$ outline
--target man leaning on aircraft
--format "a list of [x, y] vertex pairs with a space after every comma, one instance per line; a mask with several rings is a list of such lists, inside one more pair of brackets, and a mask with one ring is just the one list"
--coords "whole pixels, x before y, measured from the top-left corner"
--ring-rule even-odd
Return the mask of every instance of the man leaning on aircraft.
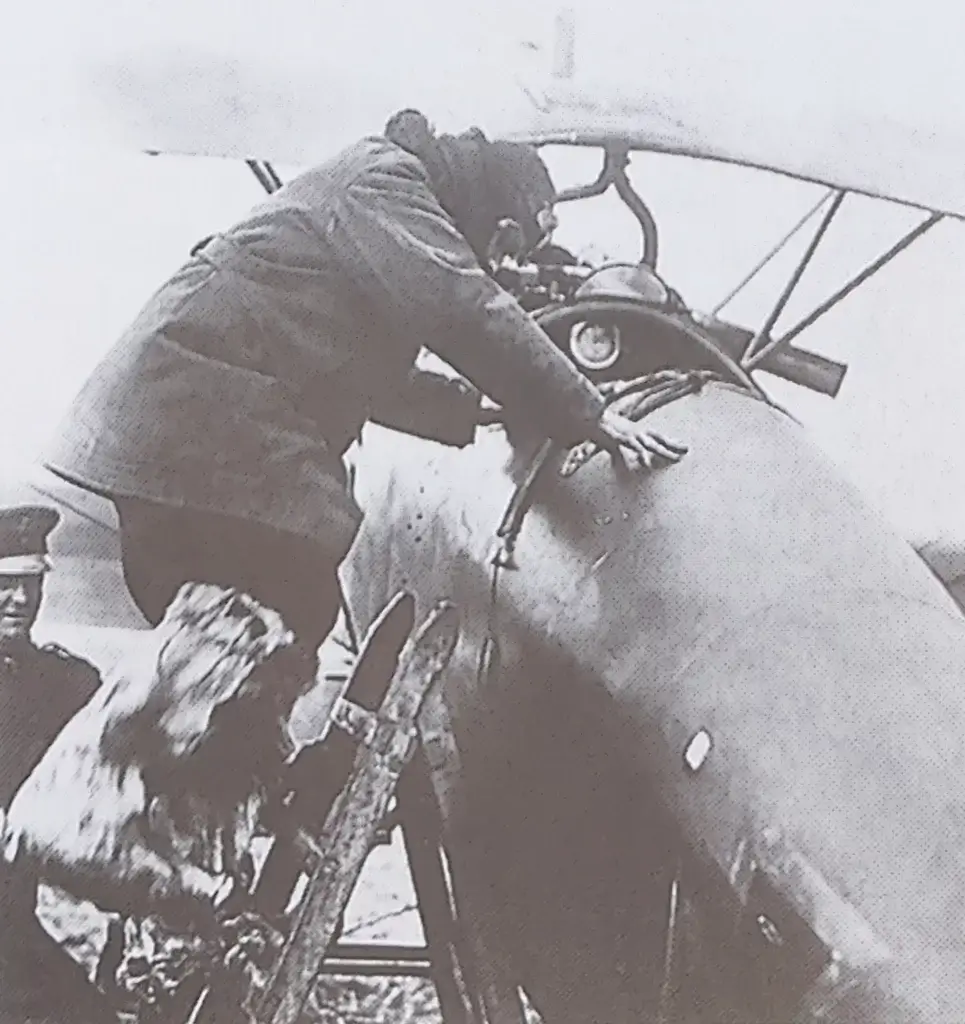
[[[552, 231], [555, 191], [547, 169], [533, 146], [488, 140], [479, 130], [437, 137], [419, 112], [405, 110], [391, 118], [382, 136], [366, 138], [283, 186], [234, 226], [196, 246], [190, 258], [152, 297], [81, 390], [46, 456], [46, 467], [68, 481], [112, 500], [119, 516], [124, 576], [135, 603], [154, 626], [183, 583], [194, 581], [238, 588], [280, 613], [299, 641], [286, 676], [314, 679], [316, 651], [335, 624], [341, 602], [337, 570], [357, 535], [363, 516], [347, 485], [343, 456], [369, 418], [432, 436], [423, 416], [413, 415], [414, 366], [423, 346], [447, 362], [493, 399], [524, 414], [549, 435], [569, 445], [592, 439], [611, 452], [625, 448], [649, 466], [655, 458], [675, 462], [687, 451], [617, 414], [487, 270], [490, 244], [505, 221], [514, 221], [526, 251], [538, 247]], [[219, 778], [254, 771], [264, 778], [280, 767], [278, 750], [255, 751], [232, 737], [259, 737], [266, 707], [227, 710], [206, 749]], [[481, 417], [479, 397], [456, 386], [448, 389], [452, 425], [437, 438], [451, 444], [468, 444]]]
[[[405, 110], [390, 121], [383, 136], [368, 138], [294, 179], [232, 228], [204, 242], [154, 296], [83, 387], [45, 459], [49, 470], [113, 502], [119, 514], [124, 572], [131, 596], [154, 626], [183, 583], [193, 581], [238, 588], [279, 612], [298, 638], [301, 655], [293, 667], [305, 683], [314, 677], [315, 651], [336, 622], [340, 599], [337, 569], [357, 534], [363, 516], [348, 490], [342, 456], [369, 418], [454, 445], [469, 443], [483, 414], [473, 389], [414, 371], [419, 350], [427, 347], [503, 406], [517, 409], [562, 443], [594, 440], [609, 451], [627, 449], [645, 463], [679, 460], [686, 450], [615, 413], [488, 271], [487, 252], [502, 222], [514, 221], [528, 252], [545, 242], [553, 226], [554, 185], [535, 148], [489, 140], [479, 131], [436, 137], [420, 113]], [[20, 548], [0, 560], [0, 593], [8, 596], [10, 636], [0, 638], [0, 686], [5, 686], [3, 727], [21, 740], [2, 744], [5, 807], [67, 719], [89, 699], [99, 680], [92, 667], [61, 654], [38, 652], [27, 639], [39, 602], [46, 539], [57, 513], [21, 509], [0, 520], [0, 534], [13, 523]], [[3, 870], [3, 906], [0, 1001], [22, 1000], [19, 1020], [68, 1018], [81, 1022], [109, 1016], [97, 992], [42, 929], [34, 914], [36, 881], [22, 882], [9, 864]], [[218, 768], [230, 779], [233, 760], [249, 769], [255, 753], [233, 733], [216, 746]], [[449, 410], [448, 423], [440, 430], [439, 407]], [[258, 717], [247, 723], [254, 738]]]
[[[342, 457], [368, 418], [385, 418], [396, 412], [422, 346], [437, 354], [493, 399], [521, 411], [561, 442], [596, 441], [609, 450], [627, 449], [645, 462], [680, 459], [685, 450], [606, 408], [602, 397], [485, 269], [489, 243], [507, 218], [518, 224], [528, 250], [544, 242], [553, 223], [554, 186], [536, 148], [489, 140], [477, 128], [459, 136], [436, 136], [419, 112], [404, 111], [390, 119], [383, 136], [367, 138], [289, 182], [229, 230], [212, 237], [156, 292], [81, 390], [45, 459], [47, 467], [70, 482], [113, 500], [119, 514], [125, 575], [132, 597], [154, 625], [183, 582], [198, 581], [239, 587], [282, 614], [313, 664], [315, 650], [334, 625], [339, 607], [337, 568], [356, 536], [363, 515], [348, 491]], [[479, 417], [478, 396], [465, 395], [462, 417]]]

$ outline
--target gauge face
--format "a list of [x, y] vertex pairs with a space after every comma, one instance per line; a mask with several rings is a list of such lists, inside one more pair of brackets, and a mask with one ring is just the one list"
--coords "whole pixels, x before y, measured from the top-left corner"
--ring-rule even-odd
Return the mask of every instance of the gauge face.
[[611, 368], [619, 359], [622, 350], [620, 330], [615, 325], [605, 326], [584, 323], [576, 325], [570, 333], [570, 352], [575, 362], [582, 368], [593, 371], [601, 371]]

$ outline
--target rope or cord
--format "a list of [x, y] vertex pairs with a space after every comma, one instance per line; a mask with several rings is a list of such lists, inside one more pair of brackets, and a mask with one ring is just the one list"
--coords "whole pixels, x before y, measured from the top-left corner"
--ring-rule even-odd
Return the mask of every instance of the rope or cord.
[[[604, 398], [608, 407], [637, 395], [637, 400], [628, 409], [620, 409], [623, 415], [638, 421], [654, 411], [688, 394], [696, 393], [710, 380], [723, 380], [722, 374], [711, 371], [689, 371], [663, 370], [614, 386]], [[551, 460], [561, 450], [556, 442], [548, 440], [540, 447], [522, 482], [515, 492], [497, 530], [498, 546], [490, 562], [495, 568], [492, 590], [495, 596], [496, 575], [500, 568], [516, 568], [515, 547], [526, 515], [532, 503], [536, 485]], [[570, 450], [563, 460], [559, 471], [561, 476], [569, 477], [601, 450], [597, 442], [587, 441]]]
[[[481, 680], [487, 671], [496, 633], [497, 596], [500, 570], [516, 569], [515, 550], [526, 514], [531, 506], [537, 483], [554, 457], [562, 450], [554, 440], [547, 440], [539, 448], [523, 480], [514, 493], [497, 530], [497, 547], [492, 557], [488, 617], [489, 634], [481, 649], [477, 669], [477, 678]], [[611, 386], [605, 396], [606, 407], [636, 396], [632, 407], [621, 412], [630, 418], [637, 420], [685, 395], [698, 392], [709, 380], [724, 380], [720, 374], [709, 371], [687, 371], [665, 370]], [[559, 471], [561, 476], [569, 476], [601, 450], [595, 442], [586, 442], [573, 448], [563, 460]]]
[[[620, 409], [621, 415], [638, 422], [654, 411], [686, 395], [699, 392], [707, 382], [712, 380], [723, 381], [721, 375], [712, 371], [683, 371], [667, 370], [636, 379], [614, 389], [606, 398], [608, 408], [636, 395], [638, 400]], [[587, 441], [570, 450], [560, 469], [561, 477], [569, 477], [601, 450], [597, 442]]]

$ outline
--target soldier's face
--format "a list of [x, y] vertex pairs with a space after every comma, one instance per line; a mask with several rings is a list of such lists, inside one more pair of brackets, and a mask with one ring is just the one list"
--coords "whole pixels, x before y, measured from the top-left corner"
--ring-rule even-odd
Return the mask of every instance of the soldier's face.
[[41, 602], [43, 581], [41, 575], [26, 575], [22, 576], [0, 576], [0, 644], [27, 639], [36, 620]]

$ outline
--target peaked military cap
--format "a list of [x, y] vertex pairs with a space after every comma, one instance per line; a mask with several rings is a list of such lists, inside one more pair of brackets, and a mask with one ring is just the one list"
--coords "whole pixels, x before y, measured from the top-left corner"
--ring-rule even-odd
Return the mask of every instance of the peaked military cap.
[[0, 509], [0, 575], [35, 575], [45, 573], [51, 567], [48, 558], [48, 537], [60, 521], [60, 514], [53, 508], [42, 506], [17, 506]]

